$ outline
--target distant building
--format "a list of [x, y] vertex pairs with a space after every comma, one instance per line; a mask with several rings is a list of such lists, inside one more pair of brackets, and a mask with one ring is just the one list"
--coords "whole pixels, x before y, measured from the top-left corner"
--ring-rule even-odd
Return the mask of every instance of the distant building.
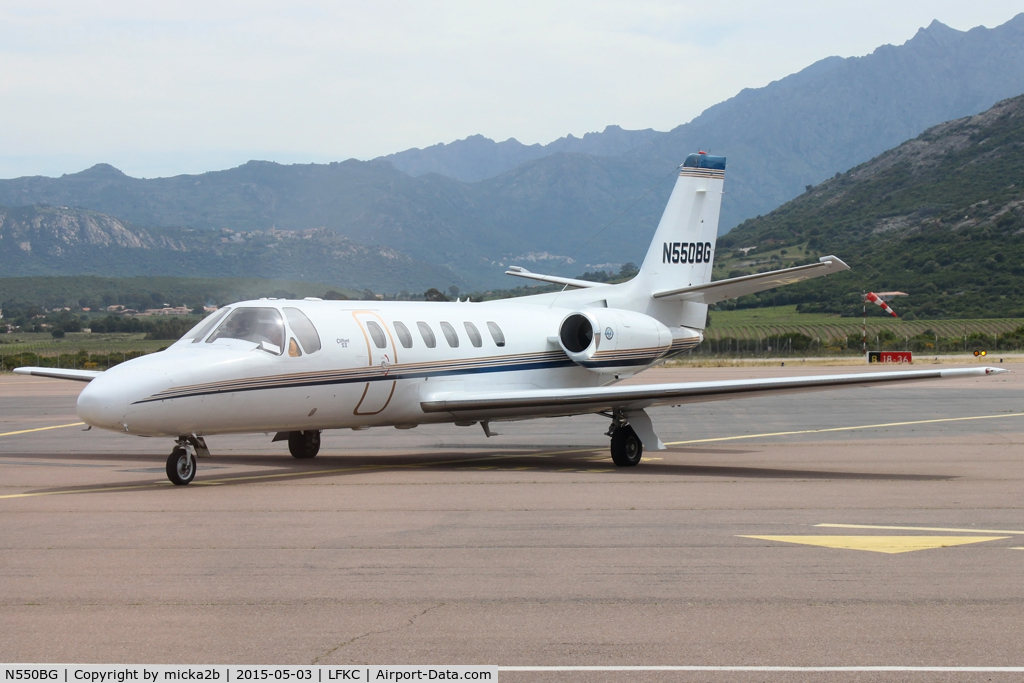
[[180, 306], [178, 307], [166, 307], [158, 309], [148, 309], [137, 315], [141, 316], [182, 316], [191, 314], [191, 309], [185, 306]]

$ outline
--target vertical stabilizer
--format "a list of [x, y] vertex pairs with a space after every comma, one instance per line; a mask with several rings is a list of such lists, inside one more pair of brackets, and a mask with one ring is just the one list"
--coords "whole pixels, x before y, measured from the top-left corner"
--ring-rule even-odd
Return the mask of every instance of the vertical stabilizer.
[[[698, 153], [689, 155], [681, 167], [676, 183], [639, 273], [634, 284], [651, 292], [702, 284], [710, 281], [717, 234], [725, 171], [726, 157]], [[682, 325], [700, 329], [704, 327], [707, 305], [686, 301], [682, 315]]]

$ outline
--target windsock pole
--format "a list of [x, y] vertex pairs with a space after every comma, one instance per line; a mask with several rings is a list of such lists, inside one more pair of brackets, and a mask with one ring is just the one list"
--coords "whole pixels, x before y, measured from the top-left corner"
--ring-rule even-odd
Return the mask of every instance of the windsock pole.
[[862, 294], [863, 313], [862, 324], [862, 351], [865, 355], [867, 353], [866, 342], [866, 310], [867, 296]]
[[863, 317], [862, 322], [862, 347], [865, 354], [867, 353], [866, 336], [866, 303], [869, 301], [877, 305], [894, 318], [898, 316], [890, 306], [873, 292], [868, 292], [862, 296], [863, 309], [862, 313]]

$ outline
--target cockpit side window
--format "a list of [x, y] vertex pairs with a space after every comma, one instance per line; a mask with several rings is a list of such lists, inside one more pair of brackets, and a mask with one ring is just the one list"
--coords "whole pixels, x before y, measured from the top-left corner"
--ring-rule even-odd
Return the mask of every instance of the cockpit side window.
[[300, 309], [292, 307], [284, 307], [283, 310], [290, 326], [296, 336], [304, 351], [309, 355], [321, 349], [321, 341], [314, 325], [309, 319]]
[[222, 308], [201, 321], [181, 338], [182, 340], [193, 339], [193, 343], [199, 343], [213, 328], [231, 309], [229, 308]]
[[211, 343], [219, 339], [237, 339], [264, 345], [265, 349], [279, 355], [284, 349], [284, 324], [281, 314], [276, 308], [264, 307], [243, 307], [234, 309], [212, 335], [207, 339], [207, 343]]

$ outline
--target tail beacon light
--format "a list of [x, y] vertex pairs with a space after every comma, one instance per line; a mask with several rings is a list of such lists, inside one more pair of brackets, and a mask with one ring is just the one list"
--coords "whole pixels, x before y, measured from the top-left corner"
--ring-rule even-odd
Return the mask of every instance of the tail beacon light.
[[598, 373], [607, 374], [634, 373], [658, 360], [670, 351], [674, 339], [668, 327], [650, 316], [635, 312], [611, 309], [595, 309], [568, 314], [560, 325], [558, 339], [562, 350], [577, 364]]

